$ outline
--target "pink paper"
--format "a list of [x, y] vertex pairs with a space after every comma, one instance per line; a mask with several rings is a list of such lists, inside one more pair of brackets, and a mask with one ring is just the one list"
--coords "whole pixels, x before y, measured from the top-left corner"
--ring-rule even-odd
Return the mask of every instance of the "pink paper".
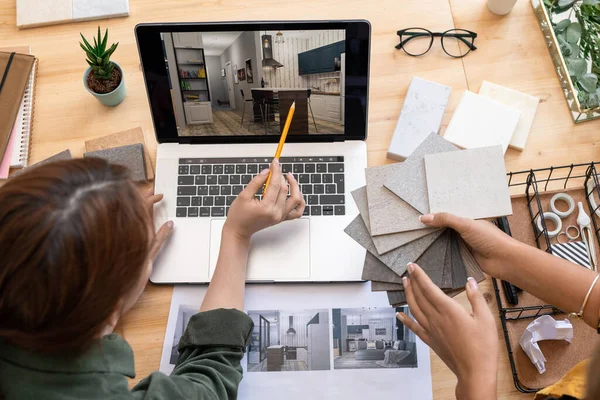
[[4, 179], [8, 178], [9, 171], [11, 163], [15, 137], [16, 137], [16, 132], [18, 125], [16, 122], [13, 127], [5, 153], [0, 164], [0, 179]]

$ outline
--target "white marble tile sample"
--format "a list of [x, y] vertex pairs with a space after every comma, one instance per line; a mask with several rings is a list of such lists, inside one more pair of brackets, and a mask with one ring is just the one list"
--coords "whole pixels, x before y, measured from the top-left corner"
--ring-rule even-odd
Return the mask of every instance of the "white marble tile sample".
[[68, 23], [76, 21], [80, 21], [129, 16], [129, 0], [20, 0], [16, 0], [17, 16], [17, 28], [27, 28], [45, 25]]
[[430, 208], [431, 213], [442, 212], [447, 212], [468, 218], [477, 219], [512, 215], [512, 208], [501, 145], [467, 150], [426, 155], [425, 162]]
[[516, 109], [521, 112], [520, 118], [512, 138], [508, 146], [522, 152], [524, 148], [532, 126], [540, 99], [537, 97], [485, 81], [484, 81], [479, 91], [479, 95], [486, 97]]
[[384, 183], [385, 187], [423, 214], [429, 213], [429, 205], [424, 158], [425, 154], [432, 154], [450, 151], [459, 151], [459, 149], [436, 133], [432, 133], [425, 140], [404, 163], [402, 170]]
[[464, 149], [472, 149], [497, 145], [501, 145], [503, 153], [505, 153], [513, 136], [521, 114], [519, 110], [488, 98], [465, 90], [444, 135], [445, 139]]
[[444, 112], [451, 90], [449, 86], [443, 85], [416, 77], [413, 77], [406, 96], [401, 113], [396, 126], [387, 154], [387, 157], [401, 161], [410, 156], [415, 149], [420, 145], [431, 132], [438, 132]]
[[79, 21], [96, 19], [129, 16], [129, 0], [73, 0], [73, 17], [74, 21]]

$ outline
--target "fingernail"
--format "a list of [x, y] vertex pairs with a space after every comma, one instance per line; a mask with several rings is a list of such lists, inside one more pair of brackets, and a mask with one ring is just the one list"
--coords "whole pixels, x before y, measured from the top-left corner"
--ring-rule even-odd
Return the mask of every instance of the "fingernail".
[[279, 165], [279, 159], [275, 158], [273, 161], [274, 166], [275, 165]]
[[403, 314], [399, 312], [398, 313], [397, 311], [396, 316], [401, 322], [404, 322], [404, 314]]
[[478, 289], [478, 285], [476, 281], [473, 277], [468, 277], [470, 278], [467, 278], [468, 283], [471, 288], [472, 289], [476, 290]]
[[427, 214], [419, 216], [419, 220], [423, 223], [432, 223], [434, 218], [434, 215], [432, 214]]
[[408, 271], [412, 274], [415, 270], [415, 265], [412, 263], [408, 263], [407, 266]]
[[167, 225], [171, 230], [174, 226], [174, 222], [171, 220], [167, 222]]
[[269, 169], [265, 169], [261, 171], [260, 174], [260, 175], [264, 175], [263, 176], [268, 174], [270, 171]]
[[408, 279], [406, 277], [402, 277], [402, 283], [405, 288], [408, 284]]

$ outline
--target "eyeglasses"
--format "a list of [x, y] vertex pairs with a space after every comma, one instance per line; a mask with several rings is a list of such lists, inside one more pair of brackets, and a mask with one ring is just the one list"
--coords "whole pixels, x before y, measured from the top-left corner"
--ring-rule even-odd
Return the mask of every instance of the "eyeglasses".
[[478, 33], [462, 29], [451, 29], [444, 32], [432, 32], [423, 28], [408, 28], [397, 31], [400, 40], [400, 44], [396, 45], [396, 49], [401, 49], [407, 54], [411, 56], [420, 56], [428, 52], [431, 48], [435, 37], [441, 37], [441, 42], [444, 52], [450, 56], [456, 58], [460, 58], [466, 56], [470, 51], [478, 49], [473, 43]]

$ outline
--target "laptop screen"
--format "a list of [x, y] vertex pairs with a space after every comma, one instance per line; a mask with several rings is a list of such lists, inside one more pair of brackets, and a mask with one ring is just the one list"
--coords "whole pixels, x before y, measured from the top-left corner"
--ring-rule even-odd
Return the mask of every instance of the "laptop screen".
[[[153, 118], [159, 142], [174, 141], [185, 143], [264, 142], [278, 141], [293, 103], [295, 108], [288, 133], [288, 141], [319, 141], [353, 139], [364, 139], [366, 135], [369, 24], [361, 22], [315, 23], [289, 23], [203, 24], [154, 24], [137, 26], [136, 31]], [[155, 61], [160, 55], [160, 65]], [[365, 26], [361, 30], [356, 24]]]

